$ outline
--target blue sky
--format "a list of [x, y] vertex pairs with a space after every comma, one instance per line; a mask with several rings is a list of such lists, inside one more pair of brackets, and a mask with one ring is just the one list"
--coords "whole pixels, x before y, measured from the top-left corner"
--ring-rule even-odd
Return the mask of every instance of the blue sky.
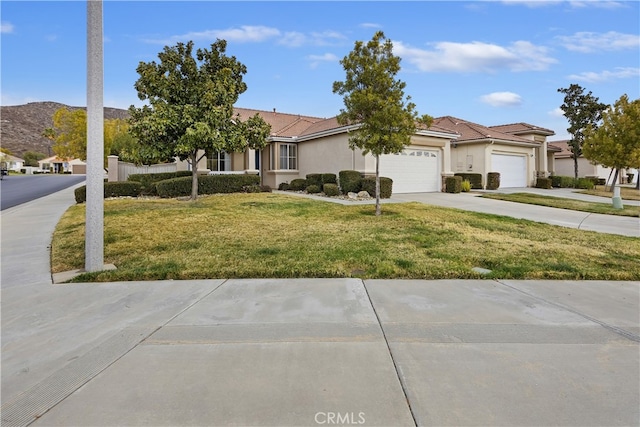
[[[140, 61], [153, 61], [164, 46], [193, 39], [197, 47], [207, 47], [217, 38], [228, 40], [227, 55], [234, 55], [249, 68], [245, 78], [248, 88], [235, 106], [323, 117], [335, 116], [343, 105], [341, 96], [332, 93], [332, 82], [344, 79], [344, 71], [338, 61], [350, 52], [356, 40], [368, 41], [378, 29], [394, 42], [394, 53], [402, 58], [399, 78], [407, 83], [406, 90], [421, 113], [436, 116], [450, 115], [487, 125], [526, 122], [555, 130], [557, 140], [566, 137], [566, 121], [558, 110], [563, 98], [556, 90], [576, 82], [610, 105], [626, 92], [632, 100], [640, 97], [640, 3], [636, 1], [601, 1], [534, 1], [292, 2], [201, 2], [104, 1], [105, 106], [124, 108], [141, 105], [133, 86], [138, 76], [135, 70]], [[1, 39], [1, 105], [13, 105], [36, 101], [54, 101], [77, 106], [86, 105], [86, 5], [85, 1], [44, 2], [0, 1]]]

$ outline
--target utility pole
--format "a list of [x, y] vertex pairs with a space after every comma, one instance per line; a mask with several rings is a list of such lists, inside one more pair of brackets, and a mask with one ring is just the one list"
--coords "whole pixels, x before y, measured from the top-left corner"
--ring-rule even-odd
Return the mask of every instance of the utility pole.
[[103, 95], [103, 0], [87, 0], [87, 156], [85, 242], [85, 272], [92, 272], [104, 270], [104, 183], [103, 179], [104, 171], [103, 159], [104, 153], [104, 131], [103, 124], [104, 120]]

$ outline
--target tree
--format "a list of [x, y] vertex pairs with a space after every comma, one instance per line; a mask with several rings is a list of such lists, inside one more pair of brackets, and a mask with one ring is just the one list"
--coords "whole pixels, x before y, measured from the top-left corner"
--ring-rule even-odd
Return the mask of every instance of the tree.
[[191, 199], [196, 200], [198, 191], [197, 171], [198, 163], [208, 152], [219, 151], [234, 152], [243, 151], [248, 148], [259, 149], [265, 147], [271, 128], [257, 114], [244, 122], [233, 115], [233, 105], [247, 88], [243, 80], [247, 68], [235, 58], [226, 56], [226, 41], [219, 39], [211, 45], [211, 50], [198, 49], [194, 59], [192, 41], [171, 47], [167, 46], [158, 55], [160, 62], [141, 62], [136, 70], [140, 76], [135, 85], [139, 99], [150, 103], [140, 108], [130, 106], [131, 121], [131, 131], [141, 143], [162, 157], [172, 155], [188, 161], [192, 169], [192, 186]]
[[574, 162], [574, 177], [578, 179], [578, 159], [582, 154], [582, 148], [584, 140], [584, 132], [589, 125], [595, 130], [600, 122], [602, 113], [608, 106], [598, 102], [599, 98], [593, 96], [591, 91], [584, 95], [584, 88], [577, 84], [572, 84], [567, 88], [558, 88], [558, 92], [565, 94], [564, 101], [560, 108], [561, 108], [570, 125], [567, 130], [572, 137], [568, 143]]
[[628, 168], [640, 168], [640, 98], [630, 102], [626, 94], [620, 98], [602, 114], [602, 124], [599, 128], [590, 127], [586, 128], [583, 150], [584, 156], [593, 162], [615, 169], [612, 192], [620, 170]]
[[43, 159], [47, 157], [45, 154], [38, 152], [31, 151], [27, 151], [23, 154], [24, 164], [26, 166], [30, 166], [35, 167], [39, 166], [38, 161]]
[[380, 155], [401, 152], [410, 142], [410, 138], [416, 132], [416, 123], [421, 123], [428, 127], [433, 119], [426, 115], [419, 117], [409, 96], [404, 96], [405, 83], [395, 78], [400, 69], [400, 58], [392, 54], [393, 46], [391, 40], [387, 39], [382, 31], [378, 31], [367, 44], [357, 40], [352, 51], [340, 61], [346, 73], [345, 81], [337, 81], [333, 83], [333, 93], [342, 94], [345, 107], [336, 118], [341, 125], [360, 125], [350, 134], [349, 145], [351, 149], [360, 148], [364, 155], [371, 153], [376, 159], [376, 215], [381, 215], [379, 169]]
[[86, 112], [80, 109], [72, 110], [63, 107], [57, 110], [53, 116], [53, 127], [52, 131], [46, 129], [42, 134], [49, 138], [53, 137], [55, 141], [53, 147], [54, 154], [61, 158], [79, 158], [85, 161], [86, 157], [87, 123]]

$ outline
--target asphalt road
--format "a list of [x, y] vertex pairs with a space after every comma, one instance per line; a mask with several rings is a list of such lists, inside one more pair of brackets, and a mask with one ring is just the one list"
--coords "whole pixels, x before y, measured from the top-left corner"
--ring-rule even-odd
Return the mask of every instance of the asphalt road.
[[85, 175], [46, 175], [14, 175], [6, 176], [0, 182], [0, 210], [4, 210], [53, 193], [81, 182], [85, 180]]

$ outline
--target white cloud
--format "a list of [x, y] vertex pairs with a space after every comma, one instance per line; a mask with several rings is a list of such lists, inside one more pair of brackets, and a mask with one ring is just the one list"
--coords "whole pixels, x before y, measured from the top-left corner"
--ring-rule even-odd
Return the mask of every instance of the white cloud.
[[242, 26], [238, 28], [220, 29], [208, 30], [197, 32], [191, 32], [181, 35], [175, 35], [163, 40], [155, 39], [147, 39], [145, 42], [163, 44], [171, 44], [179, 42], [185, 42], [191, 40], [196, 41], [200, 40], [205, 41], [213, 41], [220, 39], [241, 43], [256, 42], [262, 42], [270, 38], [278, 37], [281, 34], [279, 30], [275, 28], [263, 26]]
[[304, 33], [296, 32], [288, 32], [277, 42], [280, 44], [291, 47], [298, 47], [303, 45], [307, 42], [307, 38]]
[[15, 29], [14, 25], [7, 21], [4, 21], [0, 22], [0, 33], [4, 34], [8, 34], [13, 33], [14, 29]]
[[516, 107], [522, 105], [522, 97], [516, 93], [510, 92], [495, 92], [485, 95], [483, 95], [480, 99], [482, 102], [495, 107]]
[[599, 72], [584, 72], [568, 76], [569, 79], [594, 83], [599, 83], [609, 81], [615, 79], [621, 79], [634, 77], [636, 78], [640, 77], [640, 68], [626, 67], [619, 67], [612, 71], [607, 70]]
[[296, 32], [287, 32], [277, 43], [290, 47], [299, 47], [304, 45], [327, 46], [341, 44], [348, 38], [341, 33], [334, 31], [326, 31], [322, 32], [314, 32], [307, 34]]
[[550, 64], [557, 62], [554, 58], [548, 56], [546, 47], [537, 46], [527, 41], [516, 41], [507, 46], [502, 46], [475, 41], [468, 43], [440, 42], [433, 44], [434, 49], [430, 50], [411, 47], [400, 42], [394, 42], [394, 53], [415, 66], [421, 71], [428, 72], [444, 72], [448, 71], [465, 72], [493, 72], [503, 69], [514, 71], [535, 71], [546, 70]]
[[322, 62], [338, 62], [339, 58], [334, 54], [330, 53], [326, 53], [323, 55], [310, 55], [306, 58], [311, 61], [309, 66], [313, 69], [317, 68], [318, 65]]
[[555, 38], [567, 49], [571, 51], [586, 53], [602, 51], [611, 51], [627, 49], [637, 49], [640, 45], [640, 36], [637, 34], [625, 34], [613, 31], [605, 33], [579, 32], [569, 36], [559, 36]]
[[359, 26], [363, 28], [375, 28], [373, 29], [381, 28], [382, 26], [382, 25], [375, 23], [361, 23]]
[[548, 0], [550, 1], [532, 0], [505, 0], [501, 2], [506, 5], [520, 5], [525, 6], [531, 8], [536, 8], [549, 6], [559, 4], [563, 1], [554, 1]]
[[553, 117], [558, 117], [556, 118], [564, 117], [564, 113], [562, 109], [560, 107], [556, 107], [555, 109], [548, 112], [547, 114]]
[[503, 0], [502, 3], [506, 5], [519, 5], [531, 8], [536, 8], [559, 5], [563, 4], [567, 4], [572, 8], [583, 8], [590, 7], [608, 9], [615, 9], [625, 7], [627, 6], [623, 2], [610, 0], [592, 0], [574, 1], [552, 0]]

